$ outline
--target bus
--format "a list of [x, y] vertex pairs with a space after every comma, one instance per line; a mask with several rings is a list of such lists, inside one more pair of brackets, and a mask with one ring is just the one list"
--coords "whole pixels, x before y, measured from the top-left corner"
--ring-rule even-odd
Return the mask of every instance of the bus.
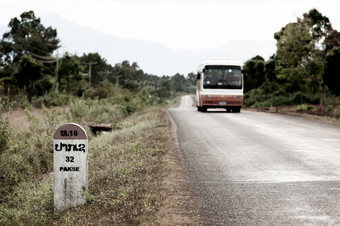
[[239, 113], [243, 104], [243, 96], [244, 82], [242, 70], [242, 63], [238, 61], [235, 61], [227, 59], [211, 59], [202, 63], [199, 67], [197, 77], [196, 91], [197, 103], [197, 110], [199, 111], [206, 112], [208, 108], [221, 108], [226, 109], [227, 112], [234, 112]]

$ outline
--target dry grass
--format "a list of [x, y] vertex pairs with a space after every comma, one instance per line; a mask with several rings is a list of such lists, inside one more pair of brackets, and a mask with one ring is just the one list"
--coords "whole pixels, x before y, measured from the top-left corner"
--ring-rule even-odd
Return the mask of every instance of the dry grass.
[[[21, 131], [29, 129], [32, 124], [33, 123], [28, 120], [26, 112], [22, 109], [15, 109], [17, 110], [13, 110], [7, 111], [2, 113], [2, 117], [8, 119], [10, 126], [15, 130]], [[45, 114], [43, 109], [41, 108], [33, 108], [29, 110], [31, 115], [43, 121], [47, 120], [46, 114]], [[60, 114], [62, 114], [66, 115], [69, 111], [69, 107], [55, 107], [49, 110], [52, 111], [56, 111]]]
[[332, 105], [326, 105], [322, 108], [318, 105], [304, 104], [300, 104], [302, 105], [279, 106], [273, 107], [265, 107], [247, 108], [248, 110], [252, 110], [273, 113], [277, 113], [284, 114], [301, 117], [308, 118], [314, 120], [322, 121], [328, 123], [336, 124], [340, 124], [340, 105], [336, 104]]
[[[188, 191], [188, 187], [174, 147], [170, 133], [170, 124], [165, 110], [158, 107], [134, 114], [119, 123], [122, 129], [91, 138], [89, 142], [89, 189], [86, 194], [87, 204], [60, 213], [53, 210], [53, 174], [45, 174], [36, 178], [32, 181], [26, 181], [17, 185], [0, 206], [0, 225], [16, 224], [45, 225], [49, 224], [62, 225], [134, 225], [138, 224], [147, 225], [153, 224], [169, 225], [187, 223], [192, 223], [196, 214], [189, 209], [194, 209], [194, 200]], [[19, 113], [8, 115], [17, 119], [17, 125], [23, 125], [19, 118], [24, 118], [25, 113]], [[40, 115], [39, 110], [33, 114]]]

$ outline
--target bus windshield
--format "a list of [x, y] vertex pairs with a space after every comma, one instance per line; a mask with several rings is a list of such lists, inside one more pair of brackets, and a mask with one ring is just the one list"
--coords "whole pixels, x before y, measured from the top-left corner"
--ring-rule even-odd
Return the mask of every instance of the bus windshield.
[[204, 75], [203, 88], [212, 89], [242, 89], [242, 76], [241, 67], [239, 66], [206, 66], [204, 70]]

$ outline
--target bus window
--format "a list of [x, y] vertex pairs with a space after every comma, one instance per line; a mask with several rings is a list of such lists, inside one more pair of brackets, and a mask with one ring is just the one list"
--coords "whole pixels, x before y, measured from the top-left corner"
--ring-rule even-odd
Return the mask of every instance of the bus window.
[[210, 89], [242, 89], [242, 77], [241, 68], [238, 66], [206, 66], [204, 72], [204, 79], [203, 88]]

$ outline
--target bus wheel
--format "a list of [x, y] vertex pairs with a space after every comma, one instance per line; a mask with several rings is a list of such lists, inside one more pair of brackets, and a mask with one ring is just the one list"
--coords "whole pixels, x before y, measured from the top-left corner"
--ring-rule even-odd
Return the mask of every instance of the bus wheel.
[[233, 110], [234, 113], [240, 113], [241, 109], [241, 107], [234, 107]]
[[231, 112], [231, 108], [226, 108], [226, 112]]
[[201, 109], [202, 112], [206, 112], [207, 111], [207, 107], [202, 106]]
[[202, 110], [201, 106], [197, 106], [197, 111], [202, 111]]

